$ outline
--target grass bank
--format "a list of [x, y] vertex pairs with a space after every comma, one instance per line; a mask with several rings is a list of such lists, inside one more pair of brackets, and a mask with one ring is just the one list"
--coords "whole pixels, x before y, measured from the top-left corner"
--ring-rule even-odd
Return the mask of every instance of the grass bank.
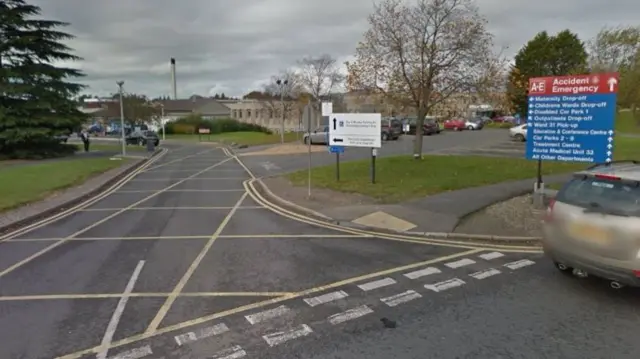
[[[410, 156], [387, 157], [378, 159], [376, 166], [377, 184], [371, 184], [369, 179], [370, 167], [370, 160], [348, 162], [341, 164], [341, 182], [335, 182], [335, 165], [312, 168], [312, 186], [350, 193], [357, 193], [374, 198], [382, 202], [391, 203], [449, 191], [535, 177], [537, 172], [537, 163], [526, 159], [470, 156], [444, 156], [426, 155], [422, 161], [413, 160]], [[614, 159], [632, 159], [640, 157], [640, 138], [620, 138], [615, 139]], [[543, 162], [543, 175], [561, 174], [578, 170], [588, 166], [583, 163]], [[308, 171], [298, 171], [287, 176], [296, 185], [306, 185]]]
[[615, 125], [615, 131], [621, 133], [640, 134], [640, 126], [638, 126], [638, 122], [634, 119], [631, 111], [622, 111], [617, 114]]
[[[207, 135], [200, 135], [196, 134], [190, 135], [166, 135], [167, 140], [175, 140], [195, 142], [217, 142], [229, 144], [233, 142], [241, 145], [254, 146], [259, 145], [276, 144], [281, 142], [281, 138], [279, 134], [270, 134], [259, 132], [231, 132], [226, 133]], [[291, 133], [285, 133], [285, 142], [291, 142], [295, 141], [302, 136], [301, 134]]]
[[12, 165], [0, 166], [0, 212], [8, 210], [43, 199], [58, 191], [83, 183], [91, 177], [102, 173], [125, 164], [127, 160], [114, 161], [107, 158], [88, 158], [86, 159], [76, 159], [54, 160], [46, 162], [35, 163], [25, 162]]

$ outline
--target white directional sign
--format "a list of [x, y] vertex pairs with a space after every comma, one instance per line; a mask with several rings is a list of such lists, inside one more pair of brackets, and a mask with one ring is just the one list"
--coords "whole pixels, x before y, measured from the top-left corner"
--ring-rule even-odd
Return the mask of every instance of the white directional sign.
[[329, 118], [329, 146], [336, 146], [377, 148], [382, 147], [381, 134], [381, 114], [377, 113], [371, 114], [355, 114], [349, 113], [347, 114], [331, 114]]
[[331, 116], [331, 115], [333, 111], [332, 102], [324, 102], [321, 104], [321, 108], [322, 116]]

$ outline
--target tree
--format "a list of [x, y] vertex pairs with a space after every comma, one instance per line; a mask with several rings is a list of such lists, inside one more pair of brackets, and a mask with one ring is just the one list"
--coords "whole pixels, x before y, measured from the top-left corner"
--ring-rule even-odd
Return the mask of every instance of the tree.
[[77, 109], [76, 97], [84, 86], [69, 81], [84, 75], [76, 69], [52, 65], [58, 61], [76, 61], [81, 59], [72, 54], [72, 50], [60, 42], [74, 37], [56, 29], [69, 25], [63, 22], [40, 19], [40, 7], [27, 4], [24, 0], [1, 0], [0, 5], [0, 151], [2, 156], [15, 158], [22, 157], [34, 158], [67, 154], [74, 150], [76, 146], [66, 146], [59, 143], [54, 136], [76, 130], [87, 117]]
[[627, 67], [633, 66], [637, 55], [640, 50], [640, 26], [633, 27], [628, 25], [628, 27], [604, 28], [589, 42], [589, 61], [592, 71], [620, 71]]
[[508, 95], [517, 113], [524, 114], [527, 110], [527, 98], [528, 82], [531, 77], [558, 76], [585, 73], [588, 69], [587, 63], [588, 57], [584, 44], [577, 35], [568, 30], [564, 30], [551, 37], [546, 31], [540, 32], [523, 47], [515, 56], [515, 65], [511, 68], [509, 76]]
[[319, 102], [323, 100], [330, 100], [331, 94], [344, 80], [345, 76], [341, 73], [336, 59], [327, 54], [316, 57], [306, 57], [298, 62], [299, 70], [297, 73], [298, 82], [301, 88], [311, 96], [315, 106], [319, 109]]
[[425, 117], [433, 107], [446, 102], [453, 96], [470, 91], [479, 83], [487, 64], [494, 61], [492, 35], [486, 30], [486, 21], [471, 0], [418, 0], [415, 5], [406, 5], [402, 0], [384, 0], [376, 6], [368, 19], [370, 27], [357, 47], [355, 61], [348, 64], [350, 87], [383, 95], [393, 103], [412, 106], [417, 112], [417, 132], [414, 144], [414, 158], [422, 158], [422, 127]]
[[291, 117], [292, 112], [297, 108], [297, 97], [302, 92], [302, 88], [300, 78], [296, 72], [289, 70], [283, 70], [278, 76], [273, 76], [268, 84], [266, 84], [262, 93], [266, 95], [263, 104], [276, 116], [281, 120], [281, 142], [284, 143], [284, 135], [286, 119]]

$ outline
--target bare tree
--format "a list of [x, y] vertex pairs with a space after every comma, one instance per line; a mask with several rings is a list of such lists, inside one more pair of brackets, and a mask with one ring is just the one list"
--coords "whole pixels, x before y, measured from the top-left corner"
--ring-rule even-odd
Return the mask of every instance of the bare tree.
[[295, 71], [289, 70], [282, 70], [278, 76], [273, 76], [268, 84], [266, 84], [263, 90], [264, 98], [263, 102], [265, 106], [273, 116], [281, 119], [281, 142], [284, 142], [285, 121], [291, 118], [293, 112], [297, 109], [298, 105], [297, 99], [302, 91], [301, 83], [299, 75]]
[[325, 54], [318, 57], [306, 57], [298, 62], [299, 69], [298, 74], [302, 87], [308, 92], [315, 101], [320, 101], [328, 98], [335, 89], [344, 81], [345, 77], [341, 72], [336, 60], [329, 55]]
[[637, 54], [640, 49], [640, 27], [621, 27], [611, 28], [605, 27], [588, 43], [589, 53], [589, 60], [593, 71], [621, 71], [625, 68], [633, 65]]
[[422, 158], [422, 128], [425, 117], [433, 107], [446, 102], [453, 96], [467, 93], [480, 84], [486, 73], [487, 64], [493, 61], [493, 36], [486, 30], [486, 21], [471, 0], [418, 0], [415, 5], [406, 5], [400, 0], [384, 0], [376, 6], [368, 19], [370, 26], [356, 50], [356, 60], [348, 65], [350, 86], [383, 94], [394, 102], [415, 108], [418, 116], [414, 154], [414, 158]]

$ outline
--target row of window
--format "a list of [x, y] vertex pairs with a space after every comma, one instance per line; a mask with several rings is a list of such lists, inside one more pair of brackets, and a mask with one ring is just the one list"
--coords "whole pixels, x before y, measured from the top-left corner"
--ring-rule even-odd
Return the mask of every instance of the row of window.
[[254, 118], [270, 118], [277, 117], [281, 116], [279, 111], [271, 109], [235, 109], [231, 111], [232, 118], [245, 118], [249, 119]]

